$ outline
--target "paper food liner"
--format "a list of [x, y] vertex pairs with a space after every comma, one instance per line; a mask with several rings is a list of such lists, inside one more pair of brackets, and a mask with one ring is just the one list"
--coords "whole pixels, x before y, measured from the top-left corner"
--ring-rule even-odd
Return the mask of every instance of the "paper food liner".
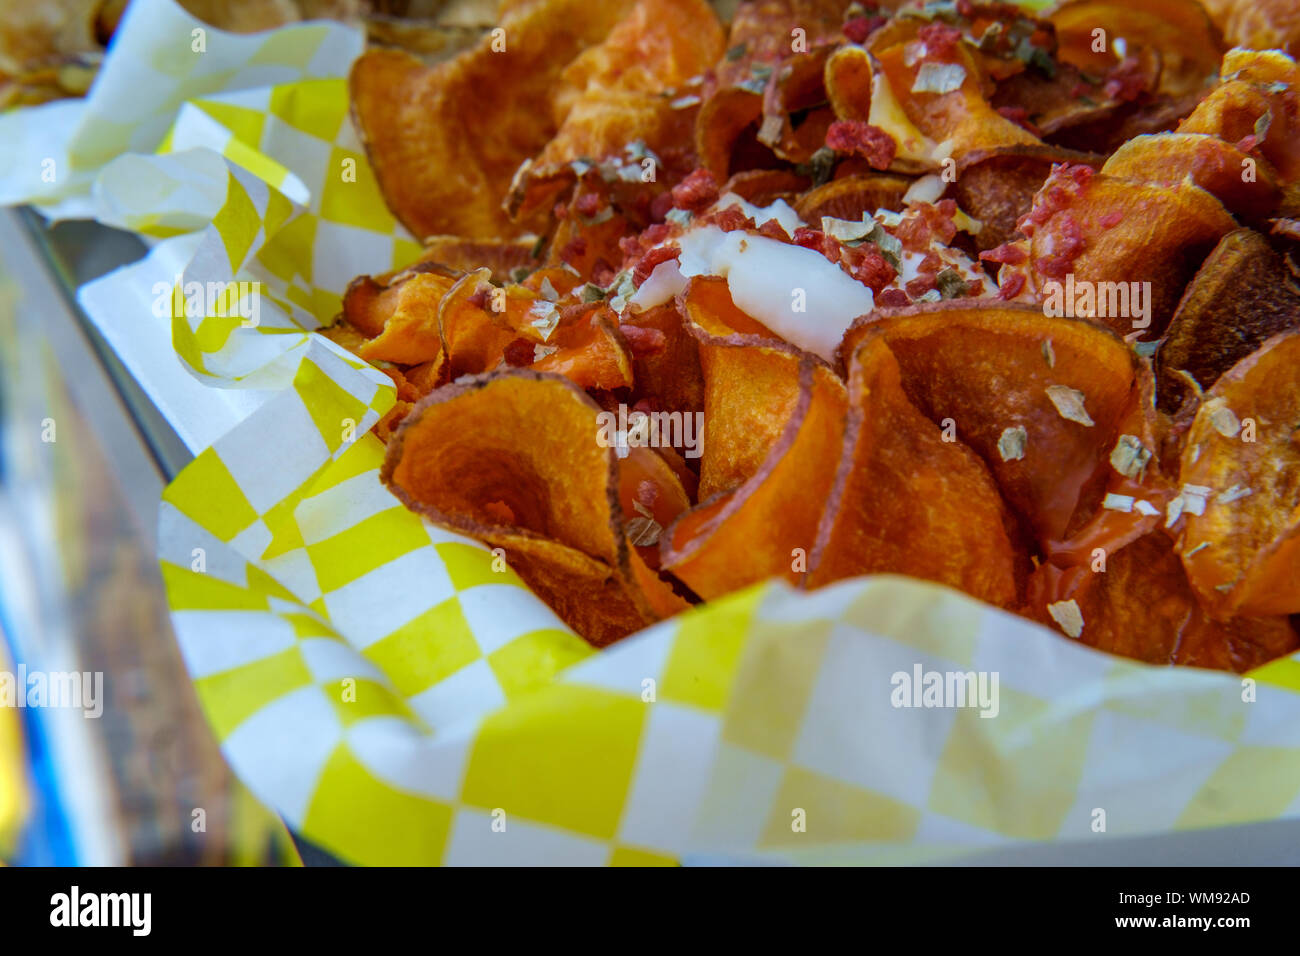
[[[122, 155], [97, 174], [94, 197], [97, 218], [157, 238], [203, 230], [182, 282], [261, 281], [261, 319], [255, 328], [238, 315], [174, 314], [174, 352], [192, 373], [216, 387], [278, 388], [273, 397], [197, 457], [163, 494], [159, 555], [178, 637], [205, 712], [235, 772], [296, 831], [348, 861], [366, 864], [647, 864], [700, 860], [862, 863], [943, 860], [1015, 841], [1085, 841], [1259, 821], [1300, 814], [1300, 655], [1274, 662], [1249, 676], [1150, 666], [1109, 656], [940, 586], [887, 575], [854, 580], [808, 595], [771, 582], [685, 613], [596, 654], [480, 545], [432, 526], [400, 506], [377, 479], [384, 448], [367, 430], [395, 400], [389, 379], [310, 330], [332, 319], [350, 278], [403, 266], [418, 250], [387, 212], [348, 121], [345, 82], [338, 77], [256, 86], [235, 66], [231, 91], [188, 96], [154, 156]], [[900, 706], [899, 677], [933, 672], [979, 673], [998, 680], [995, 708]], [[110, 75], [125, 49], [145, 58], [173, 40], [139, 12], [170, 4], [139, 0], [106, 70]], [[305, 62], [293, 29], [259, 38], [258, 70]], [[124, 271], [134, 302], [150, 277]], [[170, 31], [192, 29], [173, 7]], [[176, 277], [153, 276], [165, 299]]]

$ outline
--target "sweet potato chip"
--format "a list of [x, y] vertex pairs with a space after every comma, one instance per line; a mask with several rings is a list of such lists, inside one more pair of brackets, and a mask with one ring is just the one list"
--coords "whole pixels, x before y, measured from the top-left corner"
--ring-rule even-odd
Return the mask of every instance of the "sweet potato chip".
[[380, 49], [365, 52], [352, 66], [349, 82], [354, 122], [390, 209], [416, 238], [447, 234], [475, 238], [514, 237], [528, 230], [530, 223], [513, 223], [501, 207], [519, 163], [543, 150], [558, 128], [552, 110], [551, 95], [565, 67], [583, 50], [601, 41], [633, 5], [634, 0], [612, 0], [594, 5], [584, 0], [531, 0], [506, 10], [498, 31], [484, 37], [474, 49], [431, 68], [405, 52]]
[[[1115, 0], [1065, 0], [1044, 15], [1054, 26], [1058, 43], [1058, 58], [1087, 72], [1105, 73], [1133, 51], [1151, 51], [1158, 55], [1158, 81], [1151, 92], [1166, 96], [1178, 96], [1201, 89], [1207, 77], [1214, 75], [1225, 47], [1222, 37], [1201, 5], [1193, 0], [1144, 0], [1140, 4]], [[1098, 51], [1094, 33], [1099, 27], [1105, 31], [1104, 49]]]
[[1292, 0], [1202, 0], [1203, 5], [1230, 45], [1261, 50], [1278, 49], [1285, 50], [1293, 56], [1300, 55], [1300, 14]]
[[515, 369], [445, 386], [425, 397], [408, 416], [389, 446], [380, 477], [405, 505], [444, 526], [470, 534], [494, 547], [504, 547], [510, 564], [567, 622], [594, 643], [606, 643], [650, 622], [654, 617], [636, 585], [631, 582], [614, 449], [597, 441], [599, 408], [581, 390], [562, 377]]
[[544, 345], [535, 346], [534, 359], [530, 364], [535, 371], [561, 374], [584, 389], [610, 390], [630, 387], [633, 382], [632, 357], [625, 340], [618, 330], [608, 309], [601, 309], [588, 317], [578, 321], [555, 337], [553, 346]]
[[[807, 554], [815, 542], [818, 522], [832, 482], [843, 438], [846, 397], [843, 382], [820, 361], [808, 356], [799, 359], [799, 396], [795, 409], [758, 471], [740, 486], [682, 515], [662, 539], [661, 567], [703, 599], [715, 598], [770, 577], [783, 577], [794, 584], [806, 569]], [[706, 453], [715, 436], [710, 432], [705, 438]]]
[[[625, 336], [638, 334], [641, 329], [659, 333], [663, 338], [663, 348], [638, 355], [633, 351], [633, 377], [638, 397], [647, 401], [653, 409], [670, 412], [693, 413], [702, 411], [704, 406], [704, 383], [700, 362], [698, 341], [687, 329], [675, 303], [672, 302], [628, 316], [622, 327]], [[629, 326], [639, 331], [630, 332]]]
[[1251, 229], [1238, 229], [1224, 236], [1188, 285], [1157, 352], [1157, 370], [1161, 378], [1161, 407], [1171, 412], [1177, 407], [1180, 389], [1166, 386], [1173, 381], [1175, 370], [1188, 372], [1203, 390], [1217, 383], [1221, 375], [1275, 334], [1300, 325], [1300, 284], [1264, 237]]
[[850, 176], [836, 179], [804, 194], [795, 205], [795, 210], [804, 221], [818, 225], [823, 216], [862, 222], [864, 212], [869, 219], [879, 208], [900, 212], [903, 208], [903, 198], [913, 181], [907, 177], [890, 174], [875, 173]]
[[[1162, 133], [1137, 137], [1128, 141], [1106, 160], [1100, 171], [1106, 175], [1143, 182], [1174, 186], [1187, 179], [1216, 197], [1230, 212], [1247, 221], [1260, 222], [1274, 211], [1281, 199], [1281, 192], [1270, 164], [1265, 161], [1256, 165], [1241, 149], [1214, 136], [1184, 133]], [[1245, 171], [1253, 166], [1249, 178]]]
[[925, 416], [976, 452], [990, 468], [1006, 501], [1043, 545], [1064, 538], [1086, 489], [1109, 469], [1108, 459], [1119, 437], [1118, 428], [1135, 399], [1137, 363], [1134, 353], [1115, 334], [1084, 320], [1045, 317], [1040, 309], [985, 300], [954, 300], [879, 312], [858, 320], [845, 336], [842, 354], [850, 356], [867, 336], [881, 334], [899, 363], [904, 392]]
[[[446, 377], [452, 379], [468, 374], [476, 374], [494, 368], [508, 345], [520, 335], [508, 322], [506, 314], [493, 306], [511, 303], [507, 292], [492, 286], [488, 269], [480, 269], [463, 277], [448, 291], [439, 308], [438, 323], [446, 356]], [[534, 300], [530, 295], [526, 300], [530, 303]], [[516, 303], [520, 295], [516, 292]]]
[[[1185, 285], [1220, 238], [1237, 226], [1232, 217], [1213, 196], [1186, 180], [1174, 186], [1139, 183], [1098, 174], [1083, 166], [1055, 168], [1019, 228], [1028, 236], [1029, 289], [1051, 312], [1092, 316], [1124, 335], [1140, 330], [1144, 337], [1155, 337], [1167, 325]], [[1006, 278], [1000, 273], [1000, 284], [1006, 289]]]
[[752, 204], [759, 206], [767, 206], [780, 198], [793, 206], [799, 195], [805, 192], [811, 185], [809, 178], [785, 169], [749, 170], [735, 174], [721, 187], [720, 193], [734, 193]]
[[1181, 543], [1182, 561], [1201, 603], [1213, 617], [1300, 613], [1300, 392], [1295, 373], [1300, 366], [1300, 330], [1279, 334], [1230, 369], [1207, 391], [1187, 439], [1182, 458], [1180, 510], [1187, 527]]
[[1031, 210], [1034, 197], [1049, 175], [1054, 164], [1065, 162], [1099, 167], [1103, 159], [1091, 155], [1044, 145], [1025, 145], [973, 151], [961, 156], [957, 161], [953, 196], [962, 210], [983, 224], [975, 238], [977, 247], [982, 250], [994, 248], [1012, 239], [1016, 235], [1018, 221]]
[[439, 270], [415, 272], [395, 283], [376, 297], [373, 307], [376, 311], [391, 302], [392, 310], [384, 320], [382, 331], [359, 348], [358, 355], [370, 361], [385, 361], [403, 364], [418, 364], [435, 359], [442, 348], [438, 317], [441, 303], [458, 279]]
[[1158, 532], [1146, 535], [1106, 559], [1103, 572], [1079, 567], [1063, 582], [1060, 570], [1044, 564], [1031, 579], [1028, 615], [1094, 648], [1154, 664], [1180, 664], [1244, 672], [1298, 648], [1300, 639], [1285, 617], [1244, 617], [1221, 623], [1209, 619], [1198, 605], [1167, 536]]
[[944, 441], [942, 429], [914, 407], [902, 389], [899, 367], [882, 334], [868, 335], [850, 358], [849, 408], [843, 452], [809, 559], [807, 586], [813, 588], [856, 574], [884, 572], [906, 574], [957, 587], [980, 599], [1010, 609], [1018, 604], [1028, 563], [1016, 541], [1016, 527], [985, 464], [965, 445]]
[[[558, 132], [534, 160], [513, 178], [508, 205], [512, 213], [526, 218], [533, 210], [550, 204], [574, 177], [572, 162], [602, 160], [623, 155], [628, 144], [641, 143], [657, 163], [690, 139], [695, 119], [684, 84], [713, 65], [723, 55], [723, 30], [706, 0], [639, 0], [601, 43], [586, 50], [564, 69], [554, 93]], [[630, 156], [629, 174], [641, 176], [643, 157]], [[681, 97], [666, 97], [662, 93], [682, 87]], [[663, 174], [655, 168], [652, 182]], [[680, 176], [689, 171], [689, 166], [678, 171]]]
[[509, 282], [518, 269], [532, 270], [539, 264], [533, 253], [537, 242], [533, 238], [510, 239], [468, 239], [456, 236], [433, 236], [426, 239], [420, 262], [437, 263], [462, 273], [484, 268], [490, 270], [492, 280], [499, 283]]

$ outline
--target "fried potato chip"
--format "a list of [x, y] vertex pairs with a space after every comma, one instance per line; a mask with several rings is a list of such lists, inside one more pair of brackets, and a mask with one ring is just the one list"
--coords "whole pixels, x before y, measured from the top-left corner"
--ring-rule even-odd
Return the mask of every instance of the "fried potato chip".
[[869, 173], [838, 178], [806, 193], [798, 199], [794, 207], [800, 218], [809, 223], [820, 223], [822, 216], [862, 222], [864, 212], [869, 217], [879, 209], [901, 211], [904, 207], [903, 198], [914, 180], [907, 177], [881, 173]]
[[[1050, 311], [1076, 315], [1093, 313], [1096, 320], [1126, 335], [1136, 331], [1153, 338], [1165, 327], [1188, 280], [1221, 237], [1238, 225], [1217, 199], [1187, 180], [1172, 186], [1136, 182], [1093, 173], [1086, 167], [1057, 167], [1037, 195], [1032, 209], [1019, 226], [1028, 237], [1029, 287]], [[1005, 291], [1007, 283], [1000, 273], [1000, 283]]]
[[433, 236], [426, 239], [419, 261], [439, 264], [462, 274], [482, 268], [489, 268], [493, 282], [502, 283], [510, 281], [518, 270], [533, 270], [538, 264], [534, 252], [536, 240], [530, 237], [515, 239], [471, 239], [455, 236]]
[[559, 326], [552, 345], [541, 344], [535, 347], [531, 368], [536, 371], [560, 374], [585, 389], [611, 390], [631, 387], [633, 383], [632, 357], [627, 342], [618, 330], [615, 317], [608, 309], [593, 306], [592, 313], [565, 326]]
[[[447, 274], [440, 268], [432, 268], [428, 271], [409, 270], [371, 300], [367, 321], [372, 328], [374, 315], [391, 303], [392, 309], [383, 321], [382, 331], [359, 348], [357, 354], [369, 361], [384, 361], [412, 365], [434, 360], [441, 351], [441, 338], [439, 328], [439, 312], [442, 301], [456, 283], [459, 277]], [[368, 288], [359, 285], [352, 298], [366, 301], [371, 293]], [[353, 325], [361, 326], [349, 313], [348, 302], [345, 297], [344, 314]]]
[[1273, 337], [1223, 375], [1206, 394], [1187, 438], [1182, 458], [1180, 505], [1187, 527], [1181, 543], [1182, 560], [1196, 594], [1211, 616], [1221, 619], [1232, 616], [1300, 613], [1300, 390], [1295, 381], [1300, 364], [1300, 331], [1293, 330]]
[[[843, 439], [846, 398], [844, 383], [819, 360], [806, 355], [799, 359], [799, 399], [781, 434], [764, 459], [758, 471], [735, 490], [721, 494], [682, 515], [661, 540], [661, 567], [703, 599], [715, 598], [771, 577], [782, 577], [794, 584], [806, 569], [806, 558], [815, 541], [818, 523], [834, 475]], [[706, 457], [716, 435], [710, 431], [705, 440]]]
[[811, 182], [809, 178], [785, 169], [749, 170], [735, 174], [720, 189], [720, 194], [734, 193], [754, 205], [767, 206], [780, 199], [793, 206], [800, 195], [809, 189]]
[[698, 277], [691, 280], [677, 303], [689, 331], [698, 339], [703, 388], [703, 407], [707, 433], [700, 462], [699, 497], [703, 500], [741, 485], [757, 473], [784, 433], [800, 399], [799, 351], [776, 337], [734, 305], [725, 279]]
[[473, 238], [514, 237], [529, 230], [529, 222], [513, 223], [501, 207], [519, 164], [544, 149], [557, 130], [550, 98], [564, 68], [583, 50], [602, 41], [635, 0], [612, 0], [594, 6], [584, 0], [532, 0], [511, 7], [502, 18], [499, 34], [486, 36], [474, 49], [431, 68], [406, 52], [371, 49], [353, 63], [349, 81], [353, 118], [386, 201], [396, 217], [416, 238], [447, 234]]
[[[1056, 30], [1059, 59], [1089, 73], [1106, 73], [1133, 51], [1153, 51], [1158, 55], [1157, 82], [1150, 92], [1165, 96], [1178, 96], [1201, 89], [1207, 77], [1214, 75], [1225, 47], [1222, 37], [1201, 5], [1193, 0], [1145, 0], [1140, 4], [1114, 0], [1066, 0], [1044, 14]], [[1103, 29], [1107, 41], [1099, 51], [1094, 30]]]
[[619, 499], [618, 465], [612, 448], [597, 441], [599, 407], [566, 378], [516, 369], [445, 386], [430, 394], [408, 415], [388, 447], [380, 477], [405, 505], [439, 524], [472, 535], [494, 547], [503, 547], [512, 566], [567, 622], [595, 644], [607, 643], [655, 619], [632, 578]]
[[[507, 348], [520, 334], [516, 326], [511, 324], [506, 310], [513, 306], [516, 312], [531, 307], [534, 297], [516, 287], [509, 290], [496, 288], [490, 283], [490, 270], [481, 269], [463, 276], [445, 295], [439, 307], [438, 325], [446, 358], [445, 376], [451, 380], [467, 374], [477, 374], [495, 367]], [[499, 312], [496, 306], [506, 306]]]
[[1262, 235], [1250, 229], [1236, 229], [1223, 238], [1189, 283], [1155, 356], [1161, 385], [1161, 407], [1171, 412], [1177, 407], [1180, 388], [1165, 386], [1175, 378], [1175, 369], [1189, 373], [1202, 390], [1210, 388], [1230, 368], [1275, 334], [1300, 326], [1300, 284]]
[[1202, 0], [1203, 5], [1230, 45], [1258, 50], [1281, 49], [1294, 56], [1300, 54], [1300, 11], [1291, 0]]
[[1138, 364], [1134, 353], [1114, 333], [1084, 320], [1045, 317], [1039, 308], [984, 300], [953, 300], [873, 313], [858, 320], [845, 336], [841, 354], [851, 356], [865, 337], [881, 334], [899, 363], [904, 392], [925, 416], [976, 452], [989, 467], [1007, 503], [1042, 545], [1065, 538], [1088, 489], [1109, 468], [1108, 459], [1119, 437], [1118, 429], [1136, 398]]
[[959, 588], [975, 597], [1001, 607], [1016, 607], [1021, 599], [1027, 562], [1015, 537], [1016, 527], [985, 464], [965, 445], [944, 441], [942, 429], [916, 409], [903, 391], [898, 364], [881, 334], [868, 334], [850, 358], [849, 407], [844, 448], [809, 560], [806, 585], [812, 589], [852, 575], [881, 572], [907, 574]]
[[[587, 49], [563, 70], [553, 96], [558, 132], [534, 160], [515, 174], [508, 201], [511, 214], [526, 217], [535, 209], [549, 205], [574, 178], [572, 162], [598, 160], [622, 155], [629, 144], [640, 143], [653, 154], [656, 165], [691, 138], [695, 119], [688, 97], [665, 97], [664, 90], [675, 90], [713, 65], [722, 56], [724, 36], [721, 26], [706, 0], [639, 0], [600, 44]], [[632, 157], [631, 172], [641, 179], [643, 157]], [[691, 171], [689, 165], [676, 171], [679, 177]]]
[[1026, 145], [975, 151], [965, 154], [957, 160], [953, 197], [960, 208], [983, 225], [975, 237], [977, 249], [991, 249], [1015, 238], [1019, 219], [1032, 210], [1033, 198], [1048, 177], [1054, 164], [1068, 162], [1098, 168], [1103, 161], [1101, 157], [1045, 145]]
[[669, 302], [657, 307], [628, 316], [621, 328], [625, 337], [641, 334], [643, 330], [662, 335], [663, 347], [651, 351], [633, 352], [633, 379], [638, 397], [645, 400], [656, 410], [689, 414], [704, 411], [704, 381], [700, 362], [698, 341], [687, 329], [675, 303]]
[[1297, 649], [1300, 639], [1285, 617], [1245, 617], [1217, 623], [1206, 616], [1194, 597], [1167, 535], [1157, 532], [1142, 537], [1106, 558], [1103, 572], [1077, 567], [1064, 582], [1061, 570], [1045, 564], [1036, 571], [1030, 581], [1031, 602], [1025, 614], [1097, 649], [1154, 664], [1179, 664], [1244, 672]]
[[[1187, 179], [1216, 197], [1230, 212], [1247, 221], [1260, 222], [1276, 208], [1281, 198], [1281, 193], [1271, 166], [1266, 161], [1254, 164], [1244, 151], [1213, 135], [1183, 133], [1162, 133], [1137, 137], [1128, 141], [1106, 160], [1100, 171], [1106, 175], [1137, 181], [1173, 186]], [[1249, 178], [1242, 172], [1249, 167], [1254, 167]]]

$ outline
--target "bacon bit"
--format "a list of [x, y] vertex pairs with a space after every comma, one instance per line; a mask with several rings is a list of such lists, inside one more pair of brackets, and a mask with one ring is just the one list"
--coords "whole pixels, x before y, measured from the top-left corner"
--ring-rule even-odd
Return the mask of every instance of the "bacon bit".
[[553, 208], [553, 215], [555, 219], [560, 220], [567, 218], [568, 214], [568, 208], [566, 203], [562, 202], [557, 202]]
[[466, 299], [467, 304], [480, 309], [485, 309], [490, 291], [486, 286], [477, 290]]
[[653, 482], [647, 479], [643, 479], [638, 484], [634, 496], [635, 500], [647, 509], [652, 511], [660, 496], [660, 490]]
[[634, 358], [642, 358], [661, 352], [666, 346], [666, 336], [661, 330], [637, 326], [628, 324], [620, 325], [620, 330], [627, 342], [630, 350]]
[[578, 236], [573, 239], [564, 246], [560, 253], [561, 260], [575, 267], [587, 253], [587, 241], [584, 237]]
[[599, 258], [593, 264], [591, 272], [591, 279], [592, 283], [603, 288], [607, 288], [613, 281], [617, 274], [616, 270], [603, 258]]
[[1012, 274], [1002, 281], [997, 297], [997, 299], [1007, 301], [1015, 299], [1022, 291], [1026, 283], [1025, 275], [1017, 272]]
[[1021, 128], [1029, 132], [1033, 135], [1041, 138], [1043, 132], [1030, 121], [1028, 112], [1024, 107], [1003, 106], [997, 108], [997, 113]]
[[740, 230], [754, 230], [756, 226], [753, 219], [745, 215], [743, 211], [736, 205], [730, 205], [723, 209], [711, 212], [699, 222], [716, 225], [719, 229], [725, 232]]
[[1255, 149], [1259, 144], [1259, 138], [1253, 133], [1245, 136], [1235, 144], [1236, 148], [1244, 153], [1249, 153]]
[[1061, 164], [1054, 167], [1044, 186], [1035, 198], [1032, 210], [1017, 223], [1017, 228], [1027, 235], [1032, 236], [1036, 227], [1045, 223], [1058, 212], [1068, 207], [1089, 183], [1095, 171], [1088, 165]]
[[535, 358], [535, 348], [536, 342], [523, 338], [518, 338], [507, 345], [503, 351], [503, 357], [507, 365], [518, 368], [532, 365]]
[[961, 31], [944, 23], [936, 21], [921, 28], [918, 32], [918, 38], [925, 43], [927, 58], [947, 58], [951, 55], [962, 38]]
[[984, 261], [1014, 265], [1020, 264], [1026, 261], [1028, 255], [1024, 248], [1015, 242], [1007, 242], [997, 247], [981, 252], [978, 257]]
[[675, 259], [680, 255], [680, 249], [674, 242], [650, 250], [639, 260], [633, 271], [632, 278], [633, 284], [638, 287], [644, 282], [659, 264]]
[[819, 230], [807, 227], [798, 227], [793, 237], [794, 244], [806, 248], [813, 249], [819, 252], [832, 263], [839, 263], [843, 247], [838, 241]]
[[966, 280], [966, 297], [978, 297], [982, 295], [984, 291], [984, 284], [983, 280]]
[[933, 252], [927, 252], [917, 266], [918, 275], [935, 276], [941, 271], [944, 266], [943, 262], [938, 255]]
[[786, 243], [790, 242], [790, 236], [776, 219], [769, 219], [762, 224], [758, 229], [758, 234], [762, 236]]
[[665, 191], [655, 196], [649, 205], [649, 217], [653, 223], [662, 223], [665, 219], [666, 215], [673, 207], [674, 198], [671, 191]]
[[886, 289], [881, 291], [876, 300], [876, 305], [880, 307], [900, 307], [909, 305], [910, 301], [907, 295], [904, 291], [897, 289]]
[[1064, 277], [1070, 270], [1074, 261], [1084, 249], [1086, 244], [1079, 226], [1072, 214], [1063, 211], [1052, 222], [1053, 254], [1035, 262], [1035, 270], [1041, 274], [1055, 278]]
[[1103, 88], [1107, 97], [1123, 102], [1134, 100], [1146, 90], [1146, 79], [1142, 72], [1140, 61], [1133, 55], [1124, 59], [1109, 76]]
[[896, 274], [894, 267], [886, 260], [875, 245], [865, 245], [855, 248], [846, 248], [844, 252], [845, 256], [844, 267], [853, 278], [867, 286], [878, 294], [887, 286], [894, 281]]
[[1119, 209], [1107, 214], [1100, 218], [1099, 223], [1103, 228], [1108, 229], [1112, 228], [1119, 224], [1124, 219], [1124, 213]]
[[947, 199], [935, 204], [917, 204], [905, 216], [895, 233], [902, 242], [905, 249], [914, 252], [928, 252], [936, 239], [946, 245], [951, 244], [957, 233], [957, 228], [953, 221], [957, 208], [954, 200]]
[[853, 43], [862, 44], [870, 34], [887, 22], [886, 18], [879, 16], [859, 16], [851, 19], [844, 23], [842, 30], [845, 36]]
[[595, 216], [600, 212], [601, 204], [601, 197], [596, 193], [584, 193], [578, 197], [574, 204], [574, 208], [578, 214], [589, 219]]
[[711, 205], [718, 197], [718, 186], [712, 174], [707, 169], [697, 169], [671, 189], [673, 205], [677, 208], [697, 212]]
[[933, 289], [937, 288], [934, 276], [919, 275], [905, 284], [905, 288], [908, 295], [914, 299], [920, 298]]
[[829, 126], [825, 141], [826, 146], [838, 153], [861, 156], [874, 168], [880, 170], [887, 169], [896, 155], [897, 145], [891, 136], [883, 130], [860, 120], [837, 120]]

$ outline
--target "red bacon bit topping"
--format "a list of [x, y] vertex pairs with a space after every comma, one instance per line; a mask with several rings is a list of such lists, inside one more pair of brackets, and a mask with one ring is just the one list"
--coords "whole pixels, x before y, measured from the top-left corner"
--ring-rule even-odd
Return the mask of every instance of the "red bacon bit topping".
[[485, 309], [489, 294], [489, 290], [486, 286], [477, 290], [466, 299], [467, 304], [480, 309]]
[[514, 367], [525, 367], [533, 364], [535, 357], [535, 342], [522, 338], [517, 338], [503, 349], [503, 357], [507, 365]]
[[595, 193], [584, 193], [578, 197], [574, 204], [574, 207], [578, 214], [587, 218], [591, 218], [597, 215], [600, 211], [601, 203], [601, 199], [599, 195]]
[[904, 218], [895, 233], [907, 250], [915, 252], [928, 252], [935, 239], [946, 245], [951, 244], [957, 233], [957, 228], [953, 221], [957, 208], [954, 200], [946, 199], [936, 204], [917, 204]]
[[587, 241], [584, 237], [578, 236], [573, 239], [564, 246], [560, 253], [560, 259], [576, 268], [587, 251]]
[[788, 243], [790, 240], [790, 236], [776, 219], [769, 219], [762, 224], [758, 229], [759, 235], [779, 241]]
[[1138, 57], [1128, 56], [1118, 65], [1106, 81], [1103, 88], [1107, 97], [1123, 102], [1134, 100], [1146, 90], [1146, 80]]
[[998, 294], [996, 298], [1000, 300], [1011, 300], [1017, 297], [1023, 289], [1026, 283], [1025, 276], [1021, 273], [1017, 272], [1011, 274], [1002, 281]]
[[661, 495], [659, 489], [651, 480], [645, 479], [638, 483], [634, 496], [637, 501], [646, 508], [652, 510]]
[[697, 169], [671, 189], [673, 205], [677, 208], [697, 212], [707, 207], [718, 199], [718, 186], [712, 174], [707, 169]]
[[1054, 167], [1044, 186], [1035, 197], [1033, 209], [1018, 222], [1017, 228], [1027, 236], [1033, 236], [1036, 227], [1045, 223], [1060, 211], [1068, 207], [1089, 183], [1095, 172], [1090, 166], [1062, 164]]
[[893, 282], [896, 274], [894, 269], [875, 246], [865, 245], [854, 248], [844, 248], [844, 267], [852, 277], [872, 289], [874, 293], [879, 293], [888, 285]]
[[1243, 153], [1249, 153], [1255, 149], [1259, 144], [1259, 138], [1253, 133], [1245, 136], [1235, 144], [1236, 148]]
[[997, 108], [997, 113], [1021, 128], [1040, 138], [1042, 134], [1040, 129], [1030, 121], [1028, 111], [1022, 107], [1001, 106]]
[[925, 45], [928, 58], [946, 59], [950, 57], [962, 37], [961, 31], [944, 23], [936, 21], [921, 28], [918, 32], [918, 37]]
[[842, 28], [844, 34], [852, 43], [861, 44], [868, 38], [870, 34], [887, 22], [886, 18], [879, 16], [859, 16], [846, 21]]
[[1016, 265], [1024, 262], [1028, 257], [1027, 253], [1019, 244], [1012, 242], [1007, 242], [995, 248], [981, 252], [979, 258], [984, 261]]
[[617, 274], [615, 269], [604, 259], [600, 258], [593, 264], [591, 272], [591, 282], [602, 288], [607, 288], [613, 281]]
[[666, 348], [666, 337], [661, 330], [624, 324], [620, 326], [620, 330], [627, 342], [634, 359], [656, 354]]
[[905, 288], [908, 295], [914, 299], [919, 298], [936, 287], [935, 276], [930, 276], [920, 275], [905, 284]]
[[1074, 217], [1068, 213], [1063, 213], [1052, 221], [1050, 234], [1052, 253], [1036, 261], [1034, 267], [1040, 274], [1060, 279], [1069, 272], [1074, 261], [1083, 250], [1086, 244], [1079, 226]]
[[649, 207], [649, 215], [652, 222], [659, 223], [664, 221], [667, 214], [673, 207], [674, 198], [671, 191], [666, 191], [657, 195], [651, 201]]
[[659, 264], [675, 259], [680, 255], [680, 250], [674, 242], [650, 250], [640, 259], [633, 271], [632, 280], [634, 285], [638, 287], [644, 282]]
[[878, 307], [901, 307], [909, 305], [910, 301], [907, 295], [904, 291], [897, 289], [884, 289], [875, 300]]
[[798, 227], [793, 237], [794, 244], [818, 251], [831, 262], [838, 264], [840, 260], [842, 247], [838, 241], [819, 230], [807, 227]]
[[896, 155], [897, 145], [891, 136], [883, 130], [860, 120], [836, 120], [828, 129], [825, 141], [827, 147], [837, 152], [862, 157], [875, 169], [883, 170], [889, 167]]
[[725, 232], [740, 230], [752, 230], [756, 227], [753, 219], [745, 215], [738, 205], [730, 205], [722, 209], [708, 214], [701, 222], [714, 225]]

